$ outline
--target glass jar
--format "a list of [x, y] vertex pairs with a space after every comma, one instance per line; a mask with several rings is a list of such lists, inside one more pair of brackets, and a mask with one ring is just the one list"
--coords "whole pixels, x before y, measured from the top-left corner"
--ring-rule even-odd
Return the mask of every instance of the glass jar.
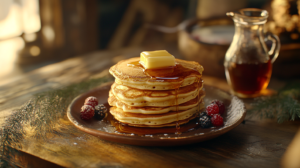
[[[236, 12], [231, 12], [225, 13], [233, 19], [235, 26], [235, 33], [230, 46], [226, 53], [224, 63], [226, 78], [235, 95], [244, 98], [256, 97], [260, 94], [262, 90], [266, 89], [270, 80], [272, 72], [272, 64], [278, 56], [280, 47], [280, 42], [277, 36], [269, 33], [265, 34], [263, 29], [268, 17], [268, 12], [265, 10], [251, 8], [247, 8]], [[265, 41], [271, 41], [272, 45], [268, 48]]]

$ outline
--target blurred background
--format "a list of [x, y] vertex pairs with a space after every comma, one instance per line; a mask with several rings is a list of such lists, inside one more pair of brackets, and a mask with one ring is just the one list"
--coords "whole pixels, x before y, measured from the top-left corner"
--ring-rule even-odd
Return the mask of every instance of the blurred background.
[[[195, 26], [200, 26], [199, 22], [210, 21], [216, 18], [226, 18], [225, 13], [229, 11], [234, 11], [246, 7], [267, 9], [270, 15], [266, 30], [270, 31], [280, 36], [280, 38], [283, 44], [290, 44], [282, 48], [288, 52], [286, 58], [280, 62], [291, 67], [290, 63], [295, 64], [293, 68], [299, 71], [299, 41], [300, 23], [299, 19], [300, 7], [300, 0], [294, 0], [177, 0], [0, 0], [0, 65], [1, 69], [0, 76], [0, 80], [10, 75], [15, 75], [24, 73], [46, 65], [72, 57], [98, 50], [115, 50], [119, 48], [141, 46], [154, 49], [158, 46], [169, 44], [177, 45], [180, 39], [178, 32], [185, 31], [193, 41], [200, 45], [207, 43], [218, 45], [225, 45], [225, 50], [230, 43], [234, 30], [229, 28], [227, 36], [228, 42], [220, 43], [211, 39], [210, 33], [204, 31], [204, 35], [209, 35], [202, 44], [197, 34], [193, 34]], [[175, 27], [181, 23], [192, 20], [197, 17], [196, 22], [190, 22], [183, 28]], [[221, 69], [224, 55], [221, 54], [220, 58], [215, 58]], [[208, 74], [217, 76], [225, 74], [222, 72]], [[300, 71], [292, 74], [293, 77], [299, 75]], [[285, 76], [278, 72], [277, 75]], [[184, 58], [185, 53], [181, 52]], [[188, 57], [188, 59], [193, 59], [193, 57]], [[219, 24], [223, 22], [215, 22]]]

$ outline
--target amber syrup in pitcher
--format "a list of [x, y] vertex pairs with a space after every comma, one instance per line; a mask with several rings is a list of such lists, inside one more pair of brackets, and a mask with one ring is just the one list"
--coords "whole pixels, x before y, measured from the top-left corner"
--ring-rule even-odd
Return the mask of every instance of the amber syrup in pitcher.
[[241, 9], [235, 12], [228, 12], [225, 14], [234, 20], [235, 32], [232, 41], [225, 55], [224, 64], [226, 71], [226, 77], [228, 82], [231, 86], [235, 95], [242, 98], [253, 98], [261, 95], [265, 92], [262, 90], [266, 89], [271, 77], [272, 69], [272, 64], [277, 59], [280, 49], [280, 41], [279, 37], [271, 33], [265, 33], [264, 27], [268, 17], [269, 16], [268, 11], [262, 9], [250, 8], [244, 8], [246, 9]]
[[226, 74], [233, 89], [237, 94], [250, 95], [259, 94], [262, 90], [266, 89], [270, 80], [272, 71], [272, 64], [270, 59], [268, 62], [264, 63], [255, 63], [257, 64], [247, 63], [239, 64], [232, 62], [229, 65], [226, 70]]

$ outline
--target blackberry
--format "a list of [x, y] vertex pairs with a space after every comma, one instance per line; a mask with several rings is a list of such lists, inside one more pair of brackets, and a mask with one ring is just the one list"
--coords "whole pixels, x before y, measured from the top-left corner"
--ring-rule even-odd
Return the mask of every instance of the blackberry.
[[199, 118], [200, 118], [204, 116], [208, 116], [206, 112], [202, 112], [199, 114]]
[[107, 113], [107, 108], [102, 104], [98, 104], [100, 105], [95, 106], [95, 113], [94, 117], [99, 120], [101, 120], [105, 117]]
[[212, 127], [211, 126], [211, 121], [209, 116], [203, 116], [199, 119], [201, 127], [206, 128]]

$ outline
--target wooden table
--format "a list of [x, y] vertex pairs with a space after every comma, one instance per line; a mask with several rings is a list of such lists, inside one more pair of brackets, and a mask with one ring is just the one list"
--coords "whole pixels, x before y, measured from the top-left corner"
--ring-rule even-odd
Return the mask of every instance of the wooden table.
[[[132, 146], [105, 141], [80, 131], [73, 126], [65, 116], [59, 120], [55, 127], [56, 131], [52, 132], [44, 139], [38, 139], [34, 137], [29, 128], [25, 130], [27, 133], [22, 142], [22, 147], [17, 155], [13, 159], [16, 165], [23, 167], [121, 167], [208, 167], [220, 167], [224, 168], [231, 167], [257, 167], [261, 168], [266, 167], [280, 167], [280, 160], [290, 142], [291, 142], [300, 124], [299, 120], [292, 122], [286, 122], [282, 124], [278, 124], [273, 120], [263, 120], [246, 118], [245, 122], [229, 132], [221, 136], [211, 140], [191, 145], [172, 147], [148, 147]], [[76, 57], [57, 63], [40, 68], [31, 72], [16, 76], [0, 82], [0, 108], [1, 126], [5, 125], [5, 119], [14, 114], [11, 110], [18, 108], [30, 98], [33, 94], [49, 90], [68, 85], [92, 78], [100, 77], [108, 74], [108, 68], [120, 60], [135, 56], [145, 49], [141, 48], [128, 48], [126, 49], [111, 51], [100, 51]], [[215, 86], [227, 91], [229, 87], [224, 79], [204, 76], [205, 84]], [[282, 82], [274, 80], [269, 84], [275, 88], [283, 87]]]

